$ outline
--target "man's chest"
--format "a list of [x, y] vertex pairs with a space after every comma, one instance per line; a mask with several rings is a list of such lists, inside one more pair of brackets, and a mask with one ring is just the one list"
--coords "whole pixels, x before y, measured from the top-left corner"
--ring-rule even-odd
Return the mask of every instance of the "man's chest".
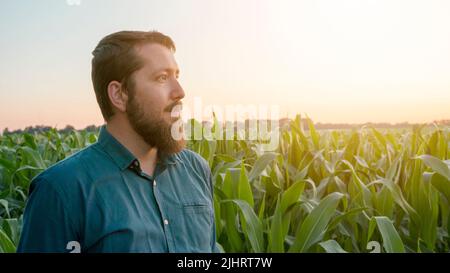
[[96, 184], [86, 201], [86, 216], [84, 237], [87, 251], [118, 252], [206, 252], [210, 251], [211, 230], [213, 226], [213, 209], [210, 192], [207, 183], [202, 178], [188, 172], [162, 172], [153, 179], [133, 173], [128, 173], [119, 177], [112, 177], [107, 181]]

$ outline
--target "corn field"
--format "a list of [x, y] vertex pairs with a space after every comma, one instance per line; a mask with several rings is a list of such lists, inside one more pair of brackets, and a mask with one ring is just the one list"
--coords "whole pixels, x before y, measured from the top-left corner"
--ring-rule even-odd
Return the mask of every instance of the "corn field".
[[[264, 152], [259, 141], [241, 140], [235, 136], [235, 140], [189, 140], [188, 147], [203, 156], [211, 167], [214, 184], [214, 202], [217, 240], [224, 252], [445, 252], [449, 252], [450, 235], [450, 128], [441, 126], [418, 126], [408, 129], [379, 129], [364, 127], [357, 130], [316, 130], [312, 121], [298, 117], [280, 128], [279, 146], [272, 152]], [[74, 131], [63, 134], [54, 129], [47, 132], [32, 134], [10, 134], [0, 136], [0, 252], [14, 252], [19, 241], [23, 212], [27, 199], [29, 185], [33, 177], [50, 166], [97, 140], [98, 132]]]

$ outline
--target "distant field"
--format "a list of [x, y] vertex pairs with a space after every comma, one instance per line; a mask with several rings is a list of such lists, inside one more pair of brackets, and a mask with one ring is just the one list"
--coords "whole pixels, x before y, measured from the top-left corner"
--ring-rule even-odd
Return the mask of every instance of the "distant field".
[[[359, 129], [333, 130], [316, 130], [310, 120], [305, 120], [307, 127], [300, 126], [300, 118], [283, 125], [277, 150], [272, 152], [262, 152], [259, 141], [237, 140], [201, 140], [189, 142], [189, 148], [201, 154], [209, 163], [214, 177], [216, 226], [218, 240], [225, 252], [449, 252], [450, 238], [450, 130], [448, 126], [415, 127], [408, 129], [375, 129], [368, 126]], [[31, 134], [24, 133], [0, 136], [0, 252], [14, 252], [19, 240], [23, 212], [31, 179], [49, 166], [96, 141], [98, 132], [72, 131], [61, 133], [54, 129], [47, 132]]]

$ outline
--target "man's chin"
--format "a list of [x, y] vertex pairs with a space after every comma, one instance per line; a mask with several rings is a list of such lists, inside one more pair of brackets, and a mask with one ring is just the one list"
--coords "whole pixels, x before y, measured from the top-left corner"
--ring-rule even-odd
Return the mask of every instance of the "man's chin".
[[165, 157], [166, 156], [178, 153], [182, 151], [186, 146], [186, 142], [183, 138], [182, 140], [179, 140], [173, 143], [169, 146], [163, 147], [159, 147], [158, 150], [161, 156]]

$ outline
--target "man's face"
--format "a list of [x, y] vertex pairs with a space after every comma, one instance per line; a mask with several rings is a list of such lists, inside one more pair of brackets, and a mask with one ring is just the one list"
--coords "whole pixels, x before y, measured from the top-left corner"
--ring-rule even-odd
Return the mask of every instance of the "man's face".
[[159, 155], [163, 156], [180, 151], [184, 146], [184, 140], [175, 140], [171, 135], [171, 125], [180, 117], [174, 117], [172, 111], [174, 107], [181, 108], [181, 100], [185, 95], [184, 91], [178, 81], [179, 69], [172, 52], [167, 48], [161, 45], [153, 43], [147, 43], [137, 48], [137, 54], [144, 64], [142, 68], [134, 72], [131, 79], [130, 90], [128, 90], [127, 115], [130, 122], [133, 128], [150, 146], [158, 148]]

